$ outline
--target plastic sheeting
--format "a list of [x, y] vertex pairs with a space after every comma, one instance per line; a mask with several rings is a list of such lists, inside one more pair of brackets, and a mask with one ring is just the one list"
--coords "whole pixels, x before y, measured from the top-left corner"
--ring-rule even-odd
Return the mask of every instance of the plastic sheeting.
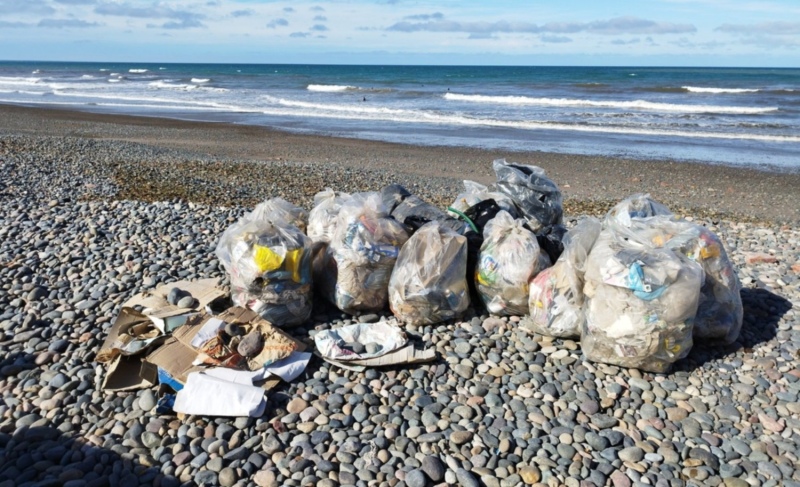
[[543, 262], [536, 236], [524, 227], [526, 221], [521, 219], [515, 220], [507, 211], [501, 211], [484, 227], [484, 240], [481, 248], [478, 265], [474, 276], [480, 297], [489, 312], [498, 315], [525, 315], [528, 311], [529, 288], [528, 284], [533, 277], [541, 271], [549, 260]]
[[644, 242], [622, 236], [609, 228], [601, 232], [587, 259], [585, 276], [586, 318], [582, 332], [582, 346], [584, 355], [590, 360], [656, 372], [664, 372], [676, 361], [686, 356], [691, 349], [693, 320], [697, 312], [701, 287], [703, 282], [703, 270], [697, 263], [666, 248], [657, 248]]
[[431, 222], [420, 228], [408, 241], [401, 250], [389, 284], [389, 294], [391, 310], [399, 320], [413, 324], [431, 324], [458, 317], [469, 305], [470, 301], [466, 274], [467, 264], [467, 239], [445, 227], [439, 222]]
[[700, 302], [694, 322], [693, 335], [697, 342], [710, 345], [726, 345], [734, 342], [738, 337], [741, 329], [743, 317], [743, 308], [740, 293], [741, 286], [734, 267], [720, 239], [708, 228], [694, 223], [665, 216], [658, 216], [644, 219], [634, 219], [628, 228], [640, 238], [654, 246], [668, 248], [700, 264], [704, 272], [704, 281], [700, 293]]
[[542, 228], [562, 223], [563, 210], [562, 205], [562, 195], [556, 183], [547, 177], [544, 170], [536, 166], [509, 163], [502, 159], [493, 161], [493, 168], [496, 174], [498, 190], [507, 195], [514, 201], [524, 217], [528, 219], [529, 225], [532, 231], [539, 232]]
[[283, 210], [273, 213], [266, 213], [266, 201], [255, 211], [246, 215], [224, 232], [216, 248], [216, 253], [230, 277], [232, 299], [236, 305], [248, 307], [277, 326], [292, 326], [300, 324], [307, 320], [312, 311], [311, 294], [311, 241], [297, 227], [285, 221], [286, 214]]
[[583, 291], [586, 260], [601, 230], [601, 222], [593, 217], [582, 220], [564, 236], [564, 251], [554, 265], [538, 274], [530, 284], [529, 306], [531, 319], [529, 324], [532, 331], [545, 335], [566, 338], [579, 337], [585, 320]]
[[330, 188], [326, 189], [316, 194], [314, 200], [314, 207], [309, 214], [307, 234], [313, 242], [330, 242], [333, 236], [336, 226], [338, 215], [344, 201], [350, 197], [349, 193], [335, 192]]
[[355, 193], [343, 205], [339, 214], [334, 235], [320, 265], [319, 273], [323, 278], [321, 288], [326, 297], [342, 311], [352, 314], [384, 310], [388, 302], [388, 283], [401, 247], [409, 237], [404, 227], [388, 214], [378, 192]]

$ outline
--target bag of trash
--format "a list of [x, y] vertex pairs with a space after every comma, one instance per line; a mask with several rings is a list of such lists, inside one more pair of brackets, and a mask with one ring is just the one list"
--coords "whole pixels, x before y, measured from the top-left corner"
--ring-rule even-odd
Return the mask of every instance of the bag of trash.
[[532, 331], [544, 335], [565, 338], [579, 337], [585, 319], [583, 290], [585, 266], [588, 255], [601, 230], [601, 222], [594, 218], [587, 218], [582, 220], [564, 236], [564, 251], [552, 267], [545, 269], [536, 276], [530, 284], [529, 306], [531, 319], [529, 325]]
[[444, 211], [434, 206], [415, 195], [410, 193], [400, 185], [393, 185], [382, 189], [382, 197], [384, 201], [396, 202], [390, 212], [392, 217], [406, 227], [407, 231], [411, 234], [429, 222], [435, 221], [463, 236], [469, 231], [469, 226], [465, 221], [454, 218]]
[[327, 188], [314, 196], [314, 207], [309, 214], [307, 235], [311, 238], [313, 242], [330, 242], [335, 229], [338, 215], [342, 205], [345, 200], [351, 196], [347, 193], [339, 192], [334, 192], [331, 188]]
[[290, 225], [293, 225], [305, 233], [308, 221], [308, 214], [304, 209], [294, 205], [282, 198], [277, 197], [266, 200], [255, 207], [252, 213], [254, 219], [265, 221], [275, 221], [279, 219]]
[[691, 349], [693, 320], [697, 312], [704, 271], [697, 263], [666, 248], [657, 248], [645, 242], [618, 234], [609, 228], [601, 232], [587, 259], [584, 290], [586, 319], [583, 325], [581, 342], [584, 355], [590, 360], [661, 373], [666, 371], [674, 362], [686, 356]]
[[556, 183], [546, 177], [544, 170], [536, 166], [525, 165], [506, 162], [504, 158], [493, 161], [493, 168], [496, 174], [498, 190], [507, 195], [514, 201], [522, 214], [526, 218], [532, 231], [538, 233], [541, 228], [562, 223], [563, 210], [562, 205], [562, 195]]
[[344, 202], [338, 216], [335, 232], [325, 255], [323, 265], [325, 278], [320, 284], [325, 296], [342, 311], [352, 314], [384, 310], [388, 302], [388, 283], [401, 246], [408, 240], [408, 235], [403, 226], [389, 215], [381, 199], [381, 195], [377, 192], [355, 193]]
[[678, 220], [671, 216], [662, 215], [649, 218], [635, 219], [629, 224], [630, 230], [653, 246], [668, 248], [698, 263], [704, 271], [704, 280], [700, 293], [700, 300], [692, 334], [697, 342], [710, 345], [726, 345], [735, 342], [740, 333], [743, 317], [743, 308], [740, 293], [741, 286], [735, 268], [718, 236], [706, 227], [684, 220]]
[[672, 216], [673, 214], [666, 206], [652, 199], [649, 194], [643, 194], [639, 193], [630, 196], [622, 200], [613, 207], [607, 214], [603, 224], [603, 228], [612, 228], [618, 232], [624, 229], [630, 228], [634, 221], [661, 215], [666, 216]]
[[288, 223], [280, 217], [271, 218], [265, 214], [263, 206], [260, 213], [248, 213], [224, 232], [216, 248], [216, 254], [230, 277], [232, 301], [237, 305], [248, 307], [276, 326], [293, 326], [306, 322], [312, 311], [311, 292], [311, 241], [295, 226]]
[[541, 252], [535, 235], [524, 227], [525, 221], [521, 219], [515, 220], [507, 211], [501, 211], [484, 228], [484, 239], [480, 253], [478, 266], [474, 275], [478, 291], [485, 306], [490, 313], [500, 315], [525, 315], [528, 311], [528, 284], [532, 278], [542, 270]]
[[518, 211], [514, 202], [510, 197], [500, 192], [490, 192], [486, 186], [471, 180], [463, 180], [465, 191], [459, 194], [448, 209], [448, 213], [455, 217], [458, 217], [470, 208], [486, 200], [493, 199], [497, 204], [502, 209], [509, 213], [512, 217], [517, 218], [519, 217]]
[[470, 303], [466, 272], [467, 260], [467, 240], [435, 220], [423, 226], [414, 234], [402, 248], [389, 283], [389, 297], [391, 310], [400, 321], [416, 325], [436, 323], [455, 318], [467, 309]]

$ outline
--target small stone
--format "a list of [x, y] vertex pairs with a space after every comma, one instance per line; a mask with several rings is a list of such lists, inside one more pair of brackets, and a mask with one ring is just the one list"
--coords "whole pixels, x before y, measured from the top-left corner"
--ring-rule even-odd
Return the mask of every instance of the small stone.
[[139, 407], [141, 410], [146, 412], [151, 410], [156, 406], [157, 400], [153, 391], [149, 389], [144, 389], [139, 397], [138, 402]]
[[264, 346], [264, 338], [259, 330], [253, 330], [241, 340], [237, 348], [238, 353], [244, 357], [249, 358], [254, 357], [260, 353]]
[[453, 431], [450, 436], [450, 441], [456, 445], [460, 445], [466, 443], [471, 440], [473, 436], [473, 432], [469, 431]]
[[291, 400], [287, 405], [287, 411], [292, 414], [299, 414], [309, 407], [308, 402], [301, 398], [298, 397]]
[[167, 302], [173, 306], [178, 304], [178, 302], [184, 294], [182, 290], [174, 286], [170, 291], [167, 296]]
[[427, 480], [423, 471], [418, 469], [414, 469], [405, 474], [405, 483], [410, 487], [425, 487], [427, 483]]
[[619, 451], [618, 455], [621, 460], [636, 463], [642, 460], [644, 456], [644, 449], [637, 447], [628, 447], [630, 448], [625, 448]]
[[196, 300], [191, 296], [185, 296], [178, 300], [177, 302], [177, 306], [181, 308], [192, 308], [195, 306]]
[[539, 482], [541, 478], [541, 474], [538, 468], [534, 466], [525, 466], [519, 470], [519, 474], [525, 484], [530, 485], [535, 484]]

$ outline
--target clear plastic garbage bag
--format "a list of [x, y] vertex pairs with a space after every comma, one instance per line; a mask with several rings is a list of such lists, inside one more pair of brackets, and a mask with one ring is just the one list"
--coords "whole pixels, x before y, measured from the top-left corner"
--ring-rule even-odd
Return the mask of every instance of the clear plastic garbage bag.
[[480, 297], [489, 312], [498, 315], [524, 315], [528, 313], [529, 281], [543, 269], [541, 252], [536, 236], [525, 227], [525, 220], [521, 219], [515, 220], [507, 211], [501, 211], [484, 227], [484, 240], [481, 248], [477, 267], [474, 276]]
[[338, 216], [335, 232], [325, 255], [321, 271], [325, 279], [320, 283], [322, 291], [329, 300], [342, 311], [352, 314], [379, 311], [386, 308], [388, 301], [388, 283], [400, 249], [409, 237], [403, 226], [388, 214], [379, 193], [375, 192], [355, 193], [344, 202]]
[[509, 213], [513, 218], [519, 218], [519, 213], [513, 200], [505, 194], [498, 191], [493, 192], [489, 191], [488, 187], [477, 182], [469, 180], [463, 180], [465, 191], [457, 195], [447, 212], [458, 219], [466, 210], [486, 200], [493, 199], [499, 207]]
[[315, 242], [330, 242], [336, 227], [337, 218], [343, 203], [351, 196], [347, 193], [335, 192], [330, 188], [326, 189], [316, 194], [314, 198], [314, 208], [309, 212], [307, 235]]
[[693, 331], [695, 342], [710, 345], [727, 345], [736, 341], [741, 329], [743, 317], [743, 308], [740, 293], [741, 286], [735, 268], [719, 238], [710, 229], [695, 223], [666, 216], [657, 216], [651, 218], [635, 220], [631, 223], [631, 229], [639, 237], [654, 246], [668, 248], [698, 263], [703, 269], [705, 277], [700, 293], [700, 300]]
[[663, 373], [675, 362], [688, 354], [693, 343], [692, 338], [693, 321], [697, 311], [704, 272], [699, 264], [666, 248], [656, 248], [642, 241], [624, 237], [607, 228], [601, 232], [587, 259], [584, 291], [586, 302], [586, 318], [582, 331], [582, 346], [584, 355], [590, 360]]
[[466, 272], [467, 264], [467, 239], [444, 226], [439, 222], [435, 221], [424, 225], [411, 237], [401, 250], [389, 284], [389, 296], [391, 310], [400, 321], [416, 325], [436, 323], [455, 318], [467, 309], [470, 303]]
[[564, 251], [553, 266], [544, 270], [537, 275], [530, 284], [529, 305], [531, 319], [529, 325], [532, 331], [544, 335], [566, 338], [579, 337], [585, 320], [583, 286], [587, 258], [601, 230], [601, 222], [594, 218], [587, 218], [582, 220], [564, 236]]
[[615, 205], [607, 214], [603, 224], [603, 228], [611, 228], [615, 231], [619, 232], [631, 227], [632, 223], [639, 220], [656, 216], [672, 216], [673, 214], [666, 206], [652, 199], [649, 194], [640, 194], [632, 195], [624, 199]]
[[563, 210], [562, 205], [562, 195], [556, 183], [547, 177], [544, 170], [536, 166], [525, 165], [506, 162], [504, 158], [493, 161], [493, 168], [496, 174], [498, 190], [507, 195], [513, 200], [524, 217], [528, 219], [528, 224], [532, 231], [538, 232], [543, 228], [562, 223]]
[[224, 232], [216, 248], [216, 254], [230, 277], [232, 300], [236, 305], [248, 307], [276, 326], [294, 326], [306, 321], [312, 312], [311, 241], [297, 227], [286, 222], [280, 217], [273, 218], [264, 213], [251, 212], [243, 217]]
[[304, 209], [294, 205], [282, 198], [276, 197], [267, 200], [257, 205], [252, 212], [254, 220], [268, 220], [275, 221], [279, 219], [287, 223], [296, 227], [305, 233], [308, 221], [308, 213]]

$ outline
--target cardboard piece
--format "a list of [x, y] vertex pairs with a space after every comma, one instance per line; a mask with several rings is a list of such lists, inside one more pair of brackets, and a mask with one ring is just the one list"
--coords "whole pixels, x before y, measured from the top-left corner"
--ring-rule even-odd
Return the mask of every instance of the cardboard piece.
[[109, 364], [108, 368], [101, 387], [103, 390], [115, 392], [135, 390], [152, 386], [155, 383], [145, 379], [141, 373], [143, 363], [140, 356], [127, 356], [117, 355]]
[[154, 328], [148, 318], [132, 309], [123, 307], [110, 329], [106, 338], [97, 355], [97, 361], [101, 363], [110, 362], [119, 355], [134, 355], [143, 351], [152, 341], [147, 344], [141, 343], [158, 336], [158, 332]]
[[367, 359], [359, 359], [355, 360], [339, 361], [322, 357], [325, 361], [338, 366], [344, 369], [358, 372], [362, 371], [367, 367], [380, 367], [396, 365], [405, 365], [419, 363], [430, 362], [436, 358], [436, 354], [435, 350], [416, 350], [412, 344], [406, 344], [406, 346], [388, 353], [384, 355]]

